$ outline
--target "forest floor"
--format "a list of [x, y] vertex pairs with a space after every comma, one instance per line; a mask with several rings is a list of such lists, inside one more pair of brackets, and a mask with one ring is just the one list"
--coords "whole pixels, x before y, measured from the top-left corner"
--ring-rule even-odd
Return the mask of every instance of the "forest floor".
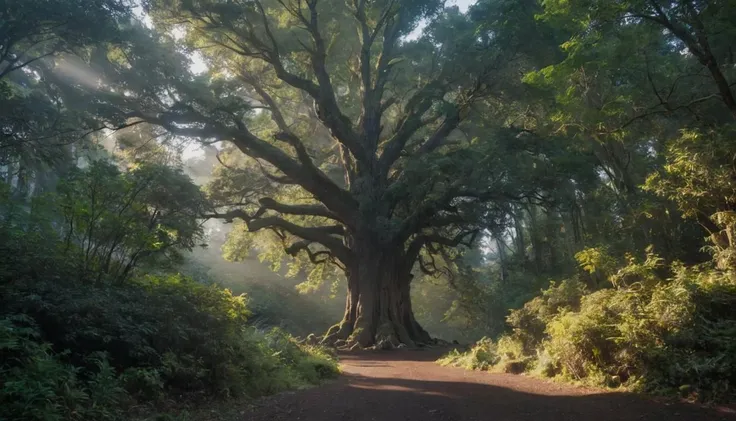
[[725, 408], [704, 408], [693, 404], [666, 402], [631, 394], [585, 388], [546, 381], [518, 375], [466, 371], [462, 369], [442, 367], [433, 362], [441, 355], [437, 350], [422, 351], [362, 352], [341, 355], [342, 377], [333, 382], [313, 389], [281, 394], [261, 400], [254, 406], [239, 413], [239, 419], [246, 421], [512, 421], [564, 421], [583, 420], [606, 421], [691, 421], [736, 420], [736, 411]]

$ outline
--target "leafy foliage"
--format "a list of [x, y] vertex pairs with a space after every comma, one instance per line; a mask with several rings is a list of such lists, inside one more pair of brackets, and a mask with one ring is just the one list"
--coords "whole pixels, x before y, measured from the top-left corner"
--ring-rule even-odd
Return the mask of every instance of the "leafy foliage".
[[495, 342], [488, 339], [479, 342], [466, 353], [452, 353], [439, 362], [474, 369], [500, 369], [508, 371], [508, 361], [523, 361], [523, 368], [544, 376], [581, 381], [599, 386], [620, 387], [651, 392], [672, 394], [684, 393], [686, 397], [704, 400], [728, 400], [734, 383], [733, 370], [734, 317], [728, 309], [736, 299], [736, 286], [732, 273], [706, 267], [698, 268], [672, 267], [673, 277], [668, 280], [661, 280], [656, 273], [660, 263], [655, 255], [642, 262], [633, 261], [610, 277], [611, 281], [625, 279], [630, 282], [617, 282], [618, 287], [605, 289], [590, 293], [577, 281], [569, 280], [552, 286], [520, 309], [511, 312], [507, 321], [514, 331]]
[[91, 271], [120, 282], [130, 275], [132, 269], [142, 265], [162, 265], [177, 258], [180, 251], [193, 249], [202, 240], [203, 232], [197, 217], [202, 214], [206, 204], [199, 190], [183, 172], [163, 165], [145, 164], [122, 174], [114, 164], [100, 160], [93, 162], [87, 169], [71, 171], [62, 181], [58, 188], [59, 198], [55, 202], [60, 209], [62, 232], [67, 249], [73, 246], [81, 248], [83, 266], [82, 272]]
[[[247, 324], [249, 315], [245, 296], [237, 296], [213, 284], [204, 284], [180, 275], [137, 275], [124, 282], [90, 284], [77, 270], [84, 262], [82, 253], [68, 254], [66, 239], [46, 221], [49, 230], [38, 229], [44, 225], [33, 221], [40, 215], [21, 209], [11, 219], [9, 211], [0, 229], [4, 254], [0, 266], [1, 314], [0, 351], [2, 355], [0, 400], [9, 410], [8, 419], [125, 419], [125, 410], [131, 403], [185, 396], [216, 396], [223, 397], [256, 396], [316, 383], [335, 374], [337, 369], [333, 358], [319, 348], [297, 344], [288, 334], [276, 331], [265, 334]], [[111, 196], [106, 203], [111, 206], [122, 206], [126, 196]], [[93, 280], [97, 269], [88, 268]]]
[[103, 126], [88, 116], [88, 102], [76, 102], [63, 94], [72, 78], [92, 83], [91, 73], [80, 75], [61, 65], [55, 67], [55, 61], [76, 57], [88, 57], [100, 51], [99, 46], [120, 41], [120, 25], [130, 21], [132, 14], [127, 0], [29, 0], [25, 1], [4, 1], [0, 7], [0, 19], [3, 23], [0, 33], [0, 102], [3, 112], [0, 116], [0, 179], [19, 188], [17, 194], [28, 195], [35, 190], [50, 189], [57, 175], [75, 164], [78, 157], [91, 147], [92, 139], [87, 135]]

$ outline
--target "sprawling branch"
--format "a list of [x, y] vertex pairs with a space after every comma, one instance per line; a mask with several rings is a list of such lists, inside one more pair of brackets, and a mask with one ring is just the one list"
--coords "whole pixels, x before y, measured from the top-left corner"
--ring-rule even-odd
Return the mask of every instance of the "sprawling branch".
[[[287, 84], [306, 93], [315, 101], [318, 117], [338, 141], [346, 146], [359, 162], [367, 164], [367, 156], [348, 117], [343, 114], [337, 102], [335, 91], [329, 76], [326, 63], [327, 53], [326, 46], [319, 27], [317, 8], [318, 0], [299, 1], [296, 7], [279, 0], [283, 8], [302, 23], [313, 39], [314, 47], [304, 46], [304, 50], [309, 54], [313, 72], [317, 82], [298, 75], [288, 70], [281, 58], [280, 47], [272, 31], [267, 12], [260, 0], [255, 0], [254, 4], [264, 27], [260, 31], [247, 18], [245, 24], [246, 28], [237, 28], [231, 21], [229, 16], [215, 16], [211, 13], [206, 13], [196, 10], [190, 10], [195, 19], [203, 24], [208, 29], [201, 31], [214, 44], [227, 49], [238, 55], [261, 60], [271, 65], [277, 77]], [[207, 30], [222, 29], [220, 35], [226, 38], [226, 42], [208, 36]], [[310, 16], [306, 16], [302, 6], [305, 2]], [[265, 34], [266, 40], [260, 38]]]
[[456, 181], [456, 185], [448, 188], [446, 192], [436, 199], [427, 202], [422, 206], [418, 207], [407, 217], [403, 220], [396, 235], [396, 241], [402, 243], [416, 233], [420, 232], [425, 223], [438, 213], [443, 208], [450, 204], [453, 198], [457, 196], [457, 191], [459, 187], [459, 181]]
[[[358, 23], [362, 41], [359, 57], [362, 100], [362, 110], [360, 124], [362, 130], [363, 144], [370, 155], [375, 154], [378, 146], [381, 129], [381, 118], [385, 109], [382, 105], [382, 100], [386, 84], [390, 76], [390, 68], [389, 64], [393, 56], [393, 50], [398, 40], [400, 25], [400, 17], [395, 8], [396, 0], [388, 1], [384, 7], [375, 28], [370, 28], [366, 14], [366, 0], [353, 0], [355, 11], [355, 17]], [[374, 78], [374, 70], [371, 62], [372, 48], [379, 33], [383, 35], [383, 42], [380, 56], [376, 65]]]
[[285, 142], [293, 147], [299, 160], [303, 166], [310, 168], [311, 171], [319, 171], [314, 164], [303, 142], [290, 128], [279, 106], [269, 93], [260, 85], [254, 77], [241, 72], [240, 78], [254, 89], [262, 101], [268, 108], [271, 118], [280, 130], [274, 137], [277, 140]]
[[262, 207], [284, 214], [307, 216], [317, 216], [340, 221], [340, 218], [333, 212], [321, 204], [305, 205], [293, 205], [280, 203], [270, 198], [263, 198], [258, 201]]
[[[389, 1], [379, 23], [384, 22], [383, 40], [381, 53], [377, 63], [376, 80], [374, 87], [378, 100], [382, 99], [386, 85], [389, 79], [391, 66], [391, 61], [394, 57], [394, 49], [397, 44], [400, 32], [403, 23], [399, 14], [393, 14], [393, 9], [397, 3], [396, 0]], [[380, 28], [380, 24], [375, 30], [374, 38]]]
[[359, 58], [361, 80], [362, 84], [361, 88], [364, 96], [364, 109], [366, 99], [372, 90], [371, 49], [374, 39], [367, 21], [366, 12], [366, 0], [353, 0], [353, 4], [355, 8], [355, 17], [359, 25], [362, 43]]
[[444, 120], [431, 136], [427, 140], [427, 141], [420, 146], [417, 152], [420, 155], [428, 153], [433, 151], [442, 145], [450, 134], [458, 127], [461, 121], [460, 110], [456, 107], [451, 107], [451, 110], [446, 115]]
[[306, 240], [302, 240], [290, 245], [285, 248], [286, 253], [292, 256], [296, 256], [299, 252], [304, 251], [306, 252], [311, 262], [314, 264], [336, 263], [333, 254], [326, 250], [314, 251], [309, 247], [313, 242]]
[[[299, 9], [287, 8], [294, 16], [301, 20], [310, 34], [314, 44], [313, 48], [304, 48], [310, 55], [311, 66], [317, 81], [316, 88], [312, 86], [309, 90], [305, 90], [315, 101], [318, 117], [338, 141], [347, 147], [360, 163], [367, 165], [369, 158], [359, 140], [359, 136], [354, 129], [348, 117], [343, 114], [337, 102], [336, 95], [327, 68], [327, 48], [319, 27], [319, 18], [317, 10], [318, 0], [306, 0], [309, 16], [305, 17], [301, 9], [302, 2], [299, 2]], [[279, 78], [291, 84], [288, 80], [283, 78], [287, 73], [277, 57], [272, 59]]]
[[303, 227], [278, 217], [264, 217], [253, 219], [246, 221], [250, 230], [255, 232], [261, 229], [275, 227], [282, 228], [291, 233], [298, 236], [315, 242], [331, 244], [333, 240], [340, 241], [332, 235], [342, 235], [345, 229], [340, 225], [336, 225], [309, 227]]
[[472, 246], [478, 234], [479, 230], [464, 230], [459, 232], [454, 237], [449, 237], [438, 234], [419, 234], [410, 242], [406, 250], [405, 255], [406, 263], [409, 267], [413, 266], [419, 257], [422, 249], [426, 246], [434, 244], [450, 247], [456, 247], [460, 245], [464, 245], [468, 247]]
[[408, 216], [403, 220], [395, 237], [397, 242], [403, 242], [412, 236], [426, 228], [433, 227], [438, 228], [453, 225], [461, 225], [465, 222], [459, 213], [446, 213], [441, 215], [440, 213], [449, 208], [453, 201], [460, 198], [471, 199], [478, 203], [482, 203], [494, 200], [522, 200], [518, 197], [499, 189], [490, 188], [480, 191], [463, 188], [458, 181], [454, 186], [449, 186], [445, 193], [441, 195], [435, 200], [428, 201], [423, 205], [418, 207]]
[[172, 133], [181, 136], [204, 139], [213, 138], [220, 140], [230, 140], [242, 151], [249, 156], [267, 161], [292, 180], [299, 180], [300, 185], [306, 190], [311, 193], [330, 210], [340, 217], [342, 221], [349, 225], [353, 222], [357, 206], [351, 195], [332, 181], [320, 169], [296, 161], [280, 149], [250, 133], [246, 127], [241, 123], [235, 128], [228, 127], [216, 122], [210, 121], [202, 116], [191, 113], [184, 115], [165, 114], [154, 116], [137, 113], [132, 116], [163, 127]]
[[[6, 66], [0, 72], [0, 79], [2, 79], [10, 73], [19, 69], [26, 67], [32, 63], [50, 56], [54, 55], [59, 51], [53, 50], [50, 51], [31, 58], [28, 58], [23, 62], [20, 56], [12, 60], [8, 61]], [[0, 60], [0, 64], [2, 64], [3, 60]]]
[[245, 221], [252, 219], [252, 216], [247, 213], [244, 209], [234, 209], [229, 211], [222, 213], [217, 212], [208, 214], [203, 214], [201, 218], [210, 219], [220, 219], [228, 223], [232, 223], [236, 219], [240, 219]]
[[[418, 130], [427, 125], [424, 115], [431, 107], [434, 102], [442, 100], [449, 88], [438, 79], [427, 84], [409, 100], [404, 108], [404, 115], [400, 120], [396, 130], [388, 141], [383, 153], [380, 158], [380, 167], [384, 175], [388, 173], [391, 167], [399, 158], [407, 143]], [[432, 116], [432, 120], [443, 118], [442, 122], [432, 135], [421, 143], [416, 151], [419, 155], [429, 153], [441, 146], [452, 132], [458, 128], [469, 108], [479, 99], [488, 93], [489, 87], [486, 83], [486, 78], [494, 67], [490, 66], [479, 74], [472, 85], [459, 95], [456, 103], [447, 105], [446, 112]]]
[[670, 17], [657, 0], [647, 0], [653, 10], [654, 15], [634, 12], [632, 16], [653, 22], [664, 27], [682, 41], [688, 49], [710, 73], [718, 89], [722, 100], [736, 118], [736, 98], [712, 51], [703, 23], [695, 12], [686, 26]]
[[261, 217], [263, 211], [260, 210], [253, 215], [248, 214], [244, 209], [235, 209], [224, 213], [215, 213], [203, 215], [204, 218], [211, 218], [222, 219], [228, 222], [232, 222], [236, 218], [243, 220], [250, 232], [256, 232], [265, 229], [280, 229], [311, 243], [316, 243], [320, 244], [326, 248], [337, 258], [347, 265], [351, 258], [351, 253], [349, 249], [344, 246], [341, 236], [344, 235], [344, 229], [342, 225], [336, 225], [309, 227], [301, 226], [279, 217], [271, 216]]
[[342, 227], [338, 226], [312, 227], [303, 227], [277, 217], [265, 217], [246, 222], [249, 231], [255, 232], [265, 228], [281, 228], [294, 235], [303, 239], [320, 244], [327, 248], [340, 260], [347, 264], [350, 260], [350, 252], [348, 248], [344, 246], [342, 240], [335, 236]]
[[385, 175], [387, 174], [390, 168], [400, 156], [401, 152], [414, 133], [425, 125], [421, 117], [430, 109], [434, 101], [441, 100], [445, 93], [445, 91], [437, 80], [427, 84], [410, 98], [404, 108], [403, 115], [400, 119], [394, 132], [387, 142], [379, 161], [379, 165]]

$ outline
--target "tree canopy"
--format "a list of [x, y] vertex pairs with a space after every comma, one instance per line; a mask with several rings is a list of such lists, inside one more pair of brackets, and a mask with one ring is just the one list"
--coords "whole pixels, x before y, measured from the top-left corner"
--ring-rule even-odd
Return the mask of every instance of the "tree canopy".
[[[160, 50], [143, 48], [144, 37], [134, 44], [122, 43], [90, 65], [112, 74], [105, 96], [87, 89], [79, 95], [92, 95], [125, 125], [147, 122], [179, 136], [196, 138], [205, 143], [226, 141], [222, 170], [210, 189], [216, 210], [208, 216], [241, 221], [248, 233], [269, 229], [290, 256], [302, 254], [314, 264], [332, 263], [345, 272], [353, 299], [334, 338], [343, 340], [360, 329], [356, 342], [366, 347], [380, 341], [393, 344], [429, 339], [413, 318], [407, 291], [415, 264], [425, 272], [436, 273], [435, 257], [445, 248], [471, 243], [486, 226], [503, 224], [507, 203], [539, 195], [546, 160], [536, 153], [536, 137], [515, 127], [496, 125], [489, 140], [485, 128], [504, 117], [498, 114], [505, 95], [519, 83], [509, 78], [524, 65], [490, 30], [477, 32], [475, 22], [456, 8], [445, 8], [441, 2], [355, 2], [337, 5], [325, 2], [200, 2], [154, 1], [145, 6], [156, 24], [169, 33], [180, 33], [184, 50], [199, 52], [211, 68], [205, 77], [186, 76], [182, 59], [161, 65]], [[378, 298], [382, 288], [394, 289], [390, 304]], [[407, 38], [420, 23], [427, 25], [419, 39]], [[377, 340], [380, 325], [390, 334]], [[538, 160], [538, 171], [527, 171]]]

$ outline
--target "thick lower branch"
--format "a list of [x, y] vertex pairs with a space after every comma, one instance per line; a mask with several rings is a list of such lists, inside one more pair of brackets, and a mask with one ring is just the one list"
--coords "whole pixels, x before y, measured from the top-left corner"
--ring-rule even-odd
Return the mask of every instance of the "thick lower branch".
[[321, 204], [299, 205], [293, 205], [281, 203], [269, 198], [263, 198], [258, 201], [263, 207], [285, 214], [308, 216], [318, 216], [343, 222], [336, 214]]
[[337, 258], [347, 264], [351, 259], [351, 252], [343, 243], [341, 237], [344, 233], [344, 229], [342, 225], [319, 226], [313, 227], [304, 227], [278, 217], [261, 217], [248, 214], [244, 209], [235, 209], [224, 213], [216, 213], [203, 215], [204, 218], [212, 218], [223, 219], [231, 223], [236, 217], [244, 221], [250, 232], [255, 232], [266, 228], [275, 229], [273, 228], [281, 229], [291, 234], [313, 243], [320, 244], [329, 250]]
[[[294, 160], [280, 149], [250, 133], [242, 124], [237, 129], [224, 126], [219, 123], [215, 123], [200, 115], [182, 115], [170, 113], [159, 116], [145, 115], [137, 112], [130, 117], [135, 117], [163, 127], [172, 133], [183, 136], [204, 139], [230, 140], [245, 154], [254, 158], [265, 160], [285, 174], [290, 180], [299, 180], [299, 184], [313, 195], [334, 213], [339, 215], [343, 221], [351, 221], [357, 209], [357, 204], [351, 195], [332, 181], [327, 175], [314, 166], [306, 166]], [[183, 123], [190, 125], [204, 123], [204, 127], [182, 127]]]

